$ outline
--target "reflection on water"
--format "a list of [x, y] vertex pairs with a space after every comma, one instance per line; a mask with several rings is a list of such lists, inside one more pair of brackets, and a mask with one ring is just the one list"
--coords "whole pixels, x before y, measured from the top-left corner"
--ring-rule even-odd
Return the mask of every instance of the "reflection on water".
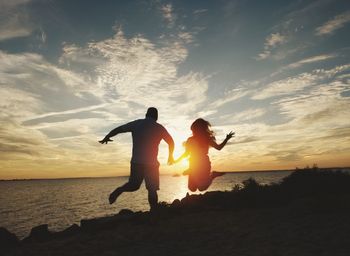
[[[50, 230], [61, 230], [69, 226], [74, 223], [79, 223], [82, 218], [90, 218], [115, 214], [125, 207], [134, 211], [144, 211], [149, 210], [147, 198], [147, 192], [144, 185], [138, 191], [131, 193], [125, 193], [120, 196], [115, 204], [109, 205], [107, 198], [110, 192], [127, 181], [127, 177], [110, 178], [73, 179], [51, 180], [6, 181], [0, 182], [0, 226], [5, 227], [12, 232], [16, 233], [21, 238], [27, 235], [30, 231], [31, 227], [42, 224], [49, 224]], [[291, 172], [262, 172], [260, 173], [233, 173], [217, 178], [210, 187], [208, 191], [217, 190], [223, 191], [232, 189], [235, 184], [239, 184], [244, 180], [253, 177], [259, 182], [266, 183], [277, 182]], [[159, 196], [159, 201], [171, 202], [176, 199], [180, 199], [184, 197], [188, 191], [187, 188], [187, 177], [183, 176], [178, 177], [166, 176], [161, 176]]]

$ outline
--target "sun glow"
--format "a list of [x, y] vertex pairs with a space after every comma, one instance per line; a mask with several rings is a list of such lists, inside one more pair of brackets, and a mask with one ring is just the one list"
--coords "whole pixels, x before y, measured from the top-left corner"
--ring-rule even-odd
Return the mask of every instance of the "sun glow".
[[[174, 158], [175, 160], [179, 158], [185, 151], [185, 143], [188, 137], [191, 135], [189, 131], [185, 129], [180, 130], [176, 129], [169, 129], [169, 131], [173, 138], [175, 145], [174, 154]], [[180, 174], [189, 167], [189, 163], [188, 158], [184, 158], [179, 162], [175, 164], [176, 169], [177, 171], [176, 172]]]
[[186, 158], [182, 159], [178, 164], [177, 162], [178, 167], [184, 170], [189, 168], [189, 162], [188, 158]]

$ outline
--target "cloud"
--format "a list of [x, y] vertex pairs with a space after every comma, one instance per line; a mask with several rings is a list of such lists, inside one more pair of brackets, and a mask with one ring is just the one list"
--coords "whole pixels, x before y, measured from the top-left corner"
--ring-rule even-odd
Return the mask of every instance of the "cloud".
[[[348, 117], [350, 113], [349, 105], [350, 101], [349, 97], [341, 97], [342, 92], [348, 90], [350, 86], [349, 81], [343, 80], [338, 76], [329, 81], [318, 84], [310, 88], [310, 90], [294, 96], [285, 97], [272, 103], [279, 110], [281, 114], [288, 117], [288, 121], [282, 124], [274, 125], [264, 125], [259, 123], [228, 125], [222, 129], [227, 130], [232, 126], [237, 133], [235, 140], [251, 136], [257, 137], [257, 140], [240, 146], [235, 148], [234, 154], [241, 160], [249, 162], [252, 157], [261, 161], [266, 162], [285, 165], [290, 168], [290, 162], [293, 161], [294, 166], [302, 166], [315, 163], [323, 164], [325, 160], [336, 154], [341, 160], [344, 155], [349, 154], [349, 131], [350, 123]], [[335, 163], [341, 166], [341, 162]]]
[[218, 118], [221, 120], [226, 120], [224, 121], [230, 120], [230, 122], [234, 124], [247, 123], [247, 122], [262, 116], [267, 113], [267, 110], [262, 108], [249, 108], [251, 109], [244, 110], [237, 113], [233, 113], [222, 115]]
[[1, 117], [2, 121], [4, 121], [0, 129], [0, 146], [1, 156], [0, 160], [15, 160], [19, 161], [22, 159], [30, 159], [47, 158], [59, 153], [61, 150], [57, 149], [54, 145], [50, 145], [47, 141], [47, 137], [39, 131], [27, 127], [23, 127], [20, 123], [12, 118], [5, 118]]
[[287, 97], [274, 103], [279, 106], [281, 113], [297, 121], [299, 126], [303, 127], [317, 124], [324, 127], [330, 127], [335, 128], [335, 125], [339, 127], [349, 124], [349, 121], [344, 117], [350, 114], [349, 103], [349, 98], [340, 96], [342, 92], [348, 90], [350, 85], [348, 80], [346, 83], [337, 79], [329, 83], [320, 84], [312, 88], [309, 92], [298, 95], [294, 97]]
[[307, 64], [311, 64], [313, 63], [325, 61], [331, 59], [338, 57], [338, 55], [336, 54], [321, 54], [323, 55], [319, 55], [306, 58], [303, 59], [292, 63], [282, 67], [275, 72], [274, 72], [269, 76], [272, 77], [273, 77], [287, 70], [291, 70], [294, 69], [299, 68]]
[[[349, 98], [342, 97], [341, 93], [349, 88], [349, 81], [343, 82], [337, 78], [331, 82], [320, 84], [314, 87], [308, 92], [292, 97], [287, 97], [274, 103], [280, 110], [282, 115], [286, 115], [289, 119], [287, 123], [271, 127], [267, 129], [264, 137], [268, 139], [265, 143], [270, 155], [276, 157], [276, 160], [282, 162], [287, 159], [295, 160], [296, 166], [299, 161], [313, 164], [321, 159], [329, 159], [330, 155], [337, 154], [341, 159], [341, 154], [349, 154], [348, 139], [348, 129], [350, 125], [349, 119], [346, 117], [350, 115], [349, 107], [350, 102]], [[294, 159], [295, 153], [302, 158], [296, 158]], [[272, 134], [275, 140], [269, 140]]]
[[275, 47], [280, 44], [284, 43], [286, 41], [286, 37], [281, 35], [280, 33], [273, 33], [268, 37], [266, 39], [265, 46], [268, 47]]
[[322, 55], [314, 56], [307, 58], [301, 60], [288, 65], [285, 69], [292, 69], [297, 68], [305, 64], [306, 64], [323, 61], [333, 58], [337, 57], [337, 55], [335, 54], [324, 54]]
[[47, 34], [46, 36], [45, 30], [44, 32], [41, 28], [40, 30], [41, 34], [40, 36], [41, 40], [42, 43], [46, 43], [47, 39]]
[[[89, 48], [88, 52], [93, 52], [95, 57], [102, 56], [105, 61], [96, 66], [96, 84], [93, 92], [95, 95], [111, 101], [120, 100], [146, 107], [155, 103], [168, 109], [168, 105], [177, 102], [185, 103], [177, 107], [187, 112], [189, 111], [187, 99], [191, 99], [192, 108], [204, 101], [207, 88], [207, 83], [205, 77], [198, 73], [189, 73], [182, 76], [177, 76], [177, 66], [184, 61], [187, 56], [187, 50], [182, 42], [169, 42], [165, 47], [158, 47], [150, 41], [139, 36], [130, 39], [126, 39], [120, 30], [113, 38], [94, 43], [90, 43], [87, 47]], [[78, 52], [83, 52], [88, 50], [77, 49]], [[134, 90], [129, 90], [131, 85]]]
[[300, 160], [303, 159], [302, 153], [304, 148], [297, 148], [299, 149], [289, 150], [279, 150], [273, 151], [273, 150], [266, 154], [266, 156], [270, 156], [276, 159], [277, 161], [282, 162], [293, 162], [294, 165], [295, 163], [295, 162]]
[[31, 35], [34, 30], [35, 26], [31, 21], [28, 11], [24, 8], [26, 3], [31, 2], [28, 0], [19, 0], [15, 1], [0, 1], [0, 41], [8, 40], [13, 38], [24, 37]]
[[178, 35], [178, 37], [182, 39], [186, 44], [192, 43], [194, 40], [194, 38], [193, 33], [185, 32], [180, 32]]
[[200, 15], [207, 12], [209, 10], [207, 9], [198, 9], [192, 12], [194, 13], [192, 14], [196, 15]]
[[331, 34], [335, 31], [343, 27], [346, 23], [350, 22], [350, 11], [348, 11], [334, 17], [334, 18], [328, 21], [319, 27], [317, 29], [316, 27], [315, 34], [318, 36], [322, 36]]
[[255, 100], [260, 100], [278, 96], [291, 94], [302, 91], [304, 89], [320, 82], [325, 79], [333, 77], [337, 74], [350, 69], [350, 64], [346, 65], [338, 66], [332, 69], [328, 70], [321, 69], [317, 69], [309, 73], [306, 72], [293, 77], [290, 77], [267, 84], [262, 90], [260, 88], [251, 98]]
[[[0, 60], [2, 65], [0, 67], [0, 83], [9, 88], [15, 88], [30, 93], [38, 95], [45, 104], [47, 108], [42, 110], [46, 111], [50, 110], [66, 110], [72, 106], [79, 105], [83, 100], [75, 98], [81, 98], [81, 93], [90, 91], [95, 86], [91, 82], [82, 75], [63, 68], [58, 67], [45, 60], [41, 55], [32, 53], [10, 54], [0, 51]], [[56, 96], [65, 96], [69, 99], [75, 99], [77, 101], [65, 102], [59, 102]], [[58, 105], [52, 106], [55, 101], [56, 101]]]
[[12, 1], [1, 0], [0, 3], [0, 8], [3, 9], [13, 8], [18, 6], [21, 5], [25, 4], [32, 1], [33, 0], [10, 0]]
[[0, 118], [9, 117], [23, 117], [31, 114], [36, 111], [39, 111], [41, 103], [38, 95], [20, 90], [15, 88], [7, 87], [0, 87], [0, 106], [1, 110], [0, 114]]
[[108, 103], [102, 103], [102, 104], [85, 107], [72, 109], [70, 110], [63, 111], [57, 112], [50, 112], [43, 114], [39, 115], [31, 116], [28, 118], [23, 118], [22, 121], [26, 122], [41, 119], [39, 120], [50, 118], [55, 118], [64, 116], [68, 116], [73, 114], [77, 114], [86, 112], [89, 113], [93, 113], [94, 111], [92, 110], [97, 110], [102, 108], [108, 105]]
[[0, 41], [2, 41], [14, 38], [22, 37], [26, 37], [32, 34], [33, 30], [34, 30], [33, 26], [29, 21], [28, 15], [16, 13], [18, 14], [16, 14], [6, 18], [6, 21], [1, 22], [0, 29]]
[[287, 41], [287, 37], [286, 36], [279, 33], [273, 33], [266, 37], [264, 45], [264, 50], [262, 53], [258, 54], [257, 60], [261, 60], [269, 58], [273, 49], [277, 47], [279, 45], [283, 44]]
[[[178, 74], [178, 67], [186, 58], [188, 54], [186, 47], [189, 37], [185, 33], [183, 37], [163, 38], [162, 47], [139, 35], [127, 38], [120, 29], [113, 37], [101, 41], [91, 42], [81, 46], [67, 43], [63, 45], [63, 52], [58, 65], [48, 62], [42, 55], [31, 53], [10, 54], [0, 51], [0, 62], [1, 105], [0, 116], [2, 122], [7, 118], [17, 126], [3, 128], [12, 130], [2, 136], [3, 151], [12, 160], [18, 153], [23, 156], [22, 160], [17, 162], [15, 169], [26, 159], [45, 159], [54, 158], [59, 168], [65, 168], [68, 162], [72, 164], [85, 158], [96, 159], [93, 163], [83, 162], [87, 166], [95, 166], [97, 162], [106, 165], [113, 162], [115, 151], [112, 146], [99, 152], [97, 140], [114, 127], [118, 125], [144, 116], [147, 106], [157, 106], [160, 112], [160, 122], [166, 125], [176, 138], [186, 139], [189, 125], [207, 98], [208, 78], [197, 72]], [[28, 131], [27, 137], [28, 141], [37, 141], [38, 135], [44, 143], [23, 147], [21, 153], [15, 143], [8, 140], [12, 137], [19, 139], [14, 135], [20, 131]], [[118, 137], [119, 145], [125, 149], [119, 153], [120, 162], [127, 163], [129, 159], [130, 137], [122, 135]], [[173, 124], [184, 124], [182, 128]], [[161, 152], [160, 159], [166, 158]]]
[[236, 139], [234, 142], [234, 144], [243, 144], [248, 143], [255, 142], [259, 140], [259, 137], [253, 136], [243, 136], [245, 137], [240, 136], [240, 138]]
[[344, 138], [350, 138], [350, 127], [346, 127], [342, 128], [338, 128], [332, 129], [325, 135], [320, 138], [321, 139], [333, 140], [335, 139], [344, 140]]
[[173, 26], [176, 19], [176, 16], [173, 11], [173, 7], [172, 4], [168, 3], [169, 4], [162, 5], [160, 8], [162, 14], [164, 19], [168, 22], [169, 26]]
[[262, 108], [258, 109], [249, 109], [241, 112], [235, 115], [233, 115], [234, 122], [242, 122], [257, 118], [262, 116], [267, 112], [265, 109], [261, 109]]
[[224, 97], [220, 98], [219, 99], [212, 102], [209, 106], [210, 109], [217, 109], [228, 103], [232, 102], [245, 96], [249, 94], [250, 92], [250, 90], [249, 90], [244, 87], [243, 86], [246, 86], [244, 82], [243, 82], [241, 87], [235, 88], [226, 92], [225, 91]]

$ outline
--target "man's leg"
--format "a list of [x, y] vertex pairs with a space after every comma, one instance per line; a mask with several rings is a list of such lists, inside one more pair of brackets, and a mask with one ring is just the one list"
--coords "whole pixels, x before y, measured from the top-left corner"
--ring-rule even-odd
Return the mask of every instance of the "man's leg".
[[119, 196], [124, 192], [132, 192], [138, 190], [141, 184], [142, 183], [138, 184], [137, 183], [128, 181], [128, 182], [123, 185], [120, 187], [119, 187], [112, 192], [109, 197], [109, 203], [112, 204], [116, 201]]
[[135, 191], [139, 189], [141, 184], [142, 184], [143, 179], [143, 175], [142, 171], [139, 170], [139, 166], [136, 164], [131, 164], [131, 171], [129, 179], [129, 181], [120, 187], [119, 187], [112, 192], [109, 196], [109, 203], [112, 204], [116, 201], [119, 196], [124, 192], [131, 192]]
[[144, 176], [145, 180], [146, 188], [148, 191], [148, 199], [151, 210], [155, 210], [157, 208], [158, 204], [158, 197], [157, 190], [159, 190], [159, 165], [144, 165]]
[[148, 200], [150, 205], [151, 211], [156, 209], [158, 205], [158, 195], [156, 190], [148, 190]]

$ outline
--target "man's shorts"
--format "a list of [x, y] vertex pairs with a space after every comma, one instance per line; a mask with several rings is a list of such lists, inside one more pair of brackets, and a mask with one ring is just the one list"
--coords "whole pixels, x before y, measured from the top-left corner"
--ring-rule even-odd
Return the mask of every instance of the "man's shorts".
[[129, 182], [139, 187], [142, 183], [143, 179], [145, 180], [146, 189], [152, 191], [159, 190], [159, 165], [139, 164], [131, 163], [131, 171], [129, 179]]

